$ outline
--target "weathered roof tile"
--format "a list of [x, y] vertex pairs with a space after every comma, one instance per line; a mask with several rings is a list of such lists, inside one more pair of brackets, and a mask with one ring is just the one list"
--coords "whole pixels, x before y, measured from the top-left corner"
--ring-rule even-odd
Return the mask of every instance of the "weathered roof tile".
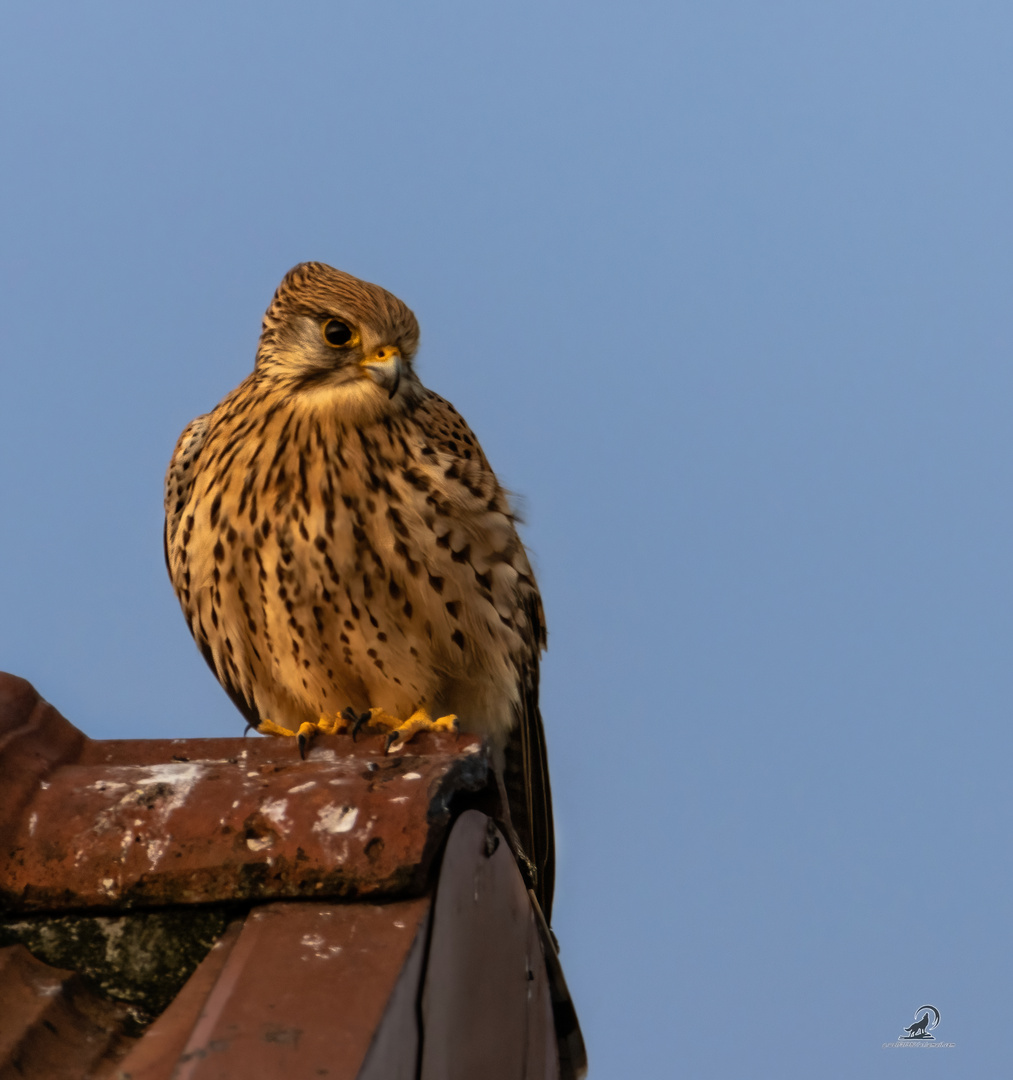
[[384, 755], [382, 737], [321, 736], [301, 761], [294, 740], [263, 738], [93, 741], [84, 737], [48, 705], [32, 698], [7, 675], [7, 699], [0, 697], [0, 765], [0, 861], [8, 867], [0, 880], [0, 910], [132, 909], [163, 905], [285, 899], [412, 895], [421, 892], [449, 818], [446, 807], [454, 792], [483, 788], [489, 770], [482, 743], [473, 736], [421, 735], [397, 758]]
[[396, 757], [384, 755], [381, 739], [320, 738], [303, 761], [292, 741], [279, 739], [88, 740], [21, 680], [0, 674], [0, 941], [24, 941], [0, 950], [0, 1080], [217, 1080], [238, 1076], [343, 1080], [498, 1080], [516, 1076], [569, 1080], [584, 1073], [583, 1043], [552, 941], [504, 836], [493, 822], [497, 804], [485, 748], [476, 738], [421, 735]]

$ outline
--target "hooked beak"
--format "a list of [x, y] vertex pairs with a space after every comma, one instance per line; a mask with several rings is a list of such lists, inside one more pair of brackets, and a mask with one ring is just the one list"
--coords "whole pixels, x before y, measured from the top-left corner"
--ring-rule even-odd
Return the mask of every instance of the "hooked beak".
[[376, 383], [389, 391], [389, 398], [393, 398], [399, 386], [402, 369], [402, 360], [400, 351], [397, 347], [389, 346], [384, 346], [360, 362], [361, 366]]

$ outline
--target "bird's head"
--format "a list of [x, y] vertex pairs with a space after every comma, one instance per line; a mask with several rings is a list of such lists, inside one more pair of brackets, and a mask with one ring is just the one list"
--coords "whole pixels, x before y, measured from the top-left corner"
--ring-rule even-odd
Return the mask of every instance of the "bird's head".
[[410, 364], [418, 346], [419, 330], [414, 314], [403, 302], [382, 288], [321, 263], [309, 262], [297, 265], [286, 274], [265, 314], [255, 369], [282, 382], [289, 391], [325, 395], [351, 408], [377, 414], [397, 407], [417, 393], [419, 383]]

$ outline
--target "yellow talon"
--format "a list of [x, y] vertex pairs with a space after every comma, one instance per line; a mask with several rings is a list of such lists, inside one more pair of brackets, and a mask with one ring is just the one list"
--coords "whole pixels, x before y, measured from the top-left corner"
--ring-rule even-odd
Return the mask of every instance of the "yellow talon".
[[316, 725], [320, 732], [327, 735], [343, 734], [347, 733], [349, 726], [349, 720], [341, 715], [336, 715], [332, 717], [321, 716], [318, 720]]
[[281, 726], [266, 718], [259, 723], [256, 729], [260, 734], [285, 737], [294, 737], [297, 733]]
[[[368, 727], [387, 731], [387, 752], [399, 752], [420, 731], [442, 731], [454, 733], [458, 731], [457, 716], [451, 713], [433, 720], [425, 707], [418, 708], [406, 721], [402, 721], [377, 706], [368, 711]], [[321, 716], [317, 722], [302, 722], [296, 732], [266, 719], [262, 720], [256, 729], [260, 734], [297, 739], [301, 757], [305, 757], [305, 753], [317, 734], [331, 735], [357, 731], [366, 715], [354, 719], [354, 712], [349, 715]]]
[[320, 729], [318, 724], [314, 722], [304, 722], [300, 726], [296, 736], [299, 748], [300, 758], [305, 758], [305, 753], [309, 746]]
[[457, 715], [449, 714], [433, 720], [425, 707], [421, 707], [402, 723], [394, 725], [388, 735], [387, 752], [399, 752], [419, 731], [445, 731], [454, 733], [458, 731]]
[[306, 751], [318, 732], [327, 735], [346, 733], [350, 722], [341, 716], [329, 717], [321, 716], [317, 722], [303, 722], [296, 732], [281, 726], [266, 718], [258, 725], [256, 730], [261, 734], [281, 737], [296, 738], [298, 743], [301, 757], [305, 757]]
[[386, 712], [382, 708], [374, 707], [368, 710], [369, 716], [368, 727], [373, 728], [390, 731], [395, 730], [401, 726], [402, 722], [399, 718]]

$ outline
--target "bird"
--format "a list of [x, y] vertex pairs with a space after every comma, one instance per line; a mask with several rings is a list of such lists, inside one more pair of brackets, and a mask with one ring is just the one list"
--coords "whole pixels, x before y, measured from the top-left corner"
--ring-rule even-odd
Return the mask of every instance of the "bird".
[[420, 332], [414, 312], [386, 289], [319, 262], [305, 262], [286, 273], [265, 313], [252, 372], [213, 409], [187, 424], [175, 446], [164, 483], [166, 567], [191, 633], [208, 664], [249, 725], [267, 735], [298, 738], [301, 753], [317, 733], [356, 732], [364, 725], [388, 732], [388, 752], [397, 753], [418, 730], [456, 730], [486, 738], [522, 866], [546, 919], [550, 918], [554, 884], [554, 834], [545, 737], [538, 699], [540, 657], [547, 640], [542, 601], [512, 505], [469, 426], [450, 403], [423, 385], [414, 367]]

